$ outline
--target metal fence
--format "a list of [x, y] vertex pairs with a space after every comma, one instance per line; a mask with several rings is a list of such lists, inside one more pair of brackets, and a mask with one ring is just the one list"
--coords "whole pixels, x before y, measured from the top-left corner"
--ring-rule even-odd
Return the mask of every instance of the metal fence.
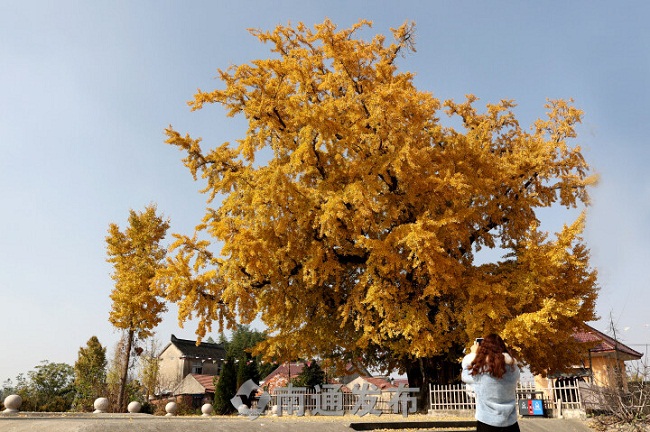
[[576, 379], [557, 379], [553, 388], [553, 399], [556, 404], [560, 404], [562, 410], [580, 410], [584, 409], [583, 396], [582, 398], [581, 387]]

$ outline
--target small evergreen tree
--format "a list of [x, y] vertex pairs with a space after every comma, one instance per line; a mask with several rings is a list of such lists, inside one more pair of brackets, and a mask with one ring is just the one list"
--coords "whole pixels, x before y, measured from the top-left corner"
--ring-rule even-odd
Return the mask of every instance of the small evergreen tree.
[[220, 375], [215, 385], [215, 392], [214, 409], [217, 414], [224, 415], [233, 413], [235, 409], [230, 401], [236, 394], [237, 390], [237, 373], [234, 359], [231, 355], [227, 355]]
[[266, 377], [279, 367], [279, 364], [275, 362], [266, 362], [262, 361], [257, 364], [258, 369], [258, 373], [260, 378], [260, 380]]
[[79, 348], [78, 358], [74, 366], [74, 382], [76, 393], [74, 404], [76, 410], [86, 411], [92, 409], [95, 398], [103, 396], [106, 390], [106, 368], [107, 364], [106, 355], [106, 348], [103, 347], [96, 336], [92, 336], [87, 342], [87, 346]]
[[249, 326], [245, 325], [239, 325], [232, 335], [231, 341], [226, 344], [227, 353], [238, 359], [246, 355], [249, 359], [251, 350], [260, 342], [266, 339], [266, 333], [255, 330], [251, 330]]
[[325, 381], [325, 374], [318, 363], [315, 360], [307, 361], [302, 371], [294, 380], [294, 384], [301, 387], [313, 388], [317, 385], [322, 385]]
[[238, 360], [237, 373], [237, 387], [241, 386], [246, 380], [252, 379], [255, 383], [259, 383], [260, 378], [264, 377], [269, 374], [260, 374], [261, 357], [251, 355], [252, 349], [260, 342], [266, 338], [265, 333], [255, 330], [251, 330], [249, 326], [245, 325], [241, 325], [233, 332], [231, 341], [224, 344], [226, 348], [227, 354]]
[[260, 378], [256, 361], [249, 356], [245, 355], [239, 358], [237, 369], [237, 388], [250, 379], [254, 381], [255, 383], [259, 383]]

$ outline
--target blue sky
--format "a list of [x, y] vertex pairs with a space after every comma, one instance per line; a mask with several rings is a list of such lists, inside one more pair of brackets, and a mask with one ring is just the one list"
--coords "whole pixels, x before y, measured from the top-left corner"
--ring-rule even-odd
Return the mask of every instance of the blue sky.
[[[312, 26], [328, 17], [343, 28], [363, 18], [374, 21], [372, 33], [384, 33], [408, 20], [416, 21], [416, 52], [399, 61], [400, 70], [414, 71], [418, 88], [444, 99], [476, 94], [483, 103], [514, 98], [518, 117], [525, 126], [543, 114], [546, 98], [571, 98], [586, 113], [577, 140], [601, 182], [592, 192], [585, 239], [592, 252], [592, 264], [599, 272], [598, 329], [607, 330], [610, 315], [624, 341], [643, 353], [650, 343], [648, 275], [650, 232], [650, 153], [646, 129], [650, 122], [650, 32], [647, 28], [650, 6], [645, 1], [559, 1], [537, 2], [503, 1], [259, 1], [103, 1], [24, 1], [0, 2], [0, 277], [0, 321], [3, 330], [0, 351], [0, 382], [32, 369], [42, 360], [74, 364], [78, 350], [94, 334], [111, 350], [119, 336], [108, 323], [111, 266], [106, 262], [105, 237], [110, 222], [124, 226], [129, 209], [140, 210], [153, 201], [171, 221], [171, 232], [190, 233], [203, 214], [205, 199], [181, 162], [181, 153], [164, 143], [163, 129], [170, 124], [214, 145], [243, 135], [243, 121], [229, 118], [216, 106], [191, 114], [186, 104], [197, 88], [210, 89], [219, 86], [215, 70], [270, 55], [268, 49], [247, 33], [247, 28], [273, 29], [275, 25], [302, 22]], [[164, 344], [173, 332], [178, 337], [193, 338], [194, 323], [178, 328], [173, 306], [159, 327], [157, 338]], [[555, 230], [573, 215], [558, 210], [541, 213], [543, 226]]]

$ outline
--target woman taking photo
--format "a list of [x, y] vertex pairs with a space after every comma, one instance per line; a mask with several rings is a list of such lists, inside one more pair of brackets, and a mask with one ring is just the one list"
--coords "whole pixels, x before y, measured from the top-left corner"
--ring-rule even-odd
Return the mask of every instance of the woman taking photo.
[[482, 339], [477, 339], [467, 355], [462, 359], [462, 381], [472, 386], [476, 396], [476, 410], [477, 432], [507, 432], [520, 431], [517, 421], [518, 416], [517, 411], [516, 388], [520, 373], [519, 369], [501, 337], [495, 334], [491, 334]]

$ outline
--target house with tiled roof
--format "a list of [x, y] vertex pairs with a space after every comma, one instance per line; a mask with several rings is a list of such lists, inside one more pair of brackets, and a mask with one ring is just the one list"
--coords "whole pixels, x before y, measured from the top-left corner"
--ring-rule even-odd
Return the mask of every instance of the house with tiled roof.
[[214, 375], [194, 374], [188, 374], [174, 390], [175, 395], [209, 394], [215, 394]]
[[215, 376], [220, 374], [226, 354], [224, 347], [220, 344], [206, 342], [202, 342], [197, 345], [196, 341], [177, 338], [171, 334], [171, 340], [163, 349], [159, 355], [160, 377], [163, 389], [170, 392], [178, 386], [184, 378], [190, 374]]
[[173, 394], [176, 398], [177, 402], [183, 402], [188, 405], [197, 408], [201, 407], [204, 403], [213, 403], [215, 391], [215, 375], [195, 374], [191, 373], [184, 377], [177, 387], [173, 390]]
[[356, 385], [362, 386], [367, 383], [367, 384], [375, 387], [383, 392], [392, 389], [396, 389], [397, 387], [394, 382], [389, 379], [385, 377], [359, 376], [347, 384], [346, 385], [350, 390]]
[[616, 372], [619, 371], [625, 379], [625, 362], [642, 359], [643, 354], [631, 348], [602, 332], [586, 324], [583, 328], [578, 330], [574, 333], [574, 337], [581, 342], [590, 344], [593, 347], [589, 349], [584, 363], [589, 375], [590, 380], [597, 385], [606, 387], [614, 383], [612, 381]]
[[[283, 363], [260, 381], [260, 386], [269, 392], [278, 387], [287, 387], [291, 380], [301, 374], [306, 362], [300, 361], [298, 362], [289, 362]], [[366, 369], [355, 367], [348, 363], [342, 376], [327, 376], [328, 383], [346, 384], [358, 377], [362, 375], [370, 375]]]
[[601, 387], [610, 387], [616, 384], [617, 377], [622, 381], [618, 384], [626, 386], [626, 369], [625, 362], [642, 359], [643, 354], [618, 341], [604, 333], [584, 323], [583, 327], [574, 331], [573, 337], [587, 346], [581, 364], [573, 366], [569, 371], [559, 374], [552, 374], [547, 378], [535, 377], [535, 383], [542, 388], [549, 388], [556, 387], [564, 382], [571, 385], [581, 382], [592, 384]]
[[305, 363], [303, 362], [286, 362], [280, 365], [260, 381], [260, 386], [269, 392], [273, 392], [275, 388], [287, 387], [292, 380], [302, 373]]
[[[345, 385], [350, 391], [354, 391], [355, 386], [358, 386], [358, 389], [363, 389], [365, 384], [371, 390], [376, 389], [380, 391], [380, 394], [376, 396], [377, 398], [376, 408], [385, 412], [390, 412], [389, 403], [399, 385], [393, 381], [396, 381], [386, 377], [360, 376]], [[404, 385], [408, 388], [408, 383]]]

